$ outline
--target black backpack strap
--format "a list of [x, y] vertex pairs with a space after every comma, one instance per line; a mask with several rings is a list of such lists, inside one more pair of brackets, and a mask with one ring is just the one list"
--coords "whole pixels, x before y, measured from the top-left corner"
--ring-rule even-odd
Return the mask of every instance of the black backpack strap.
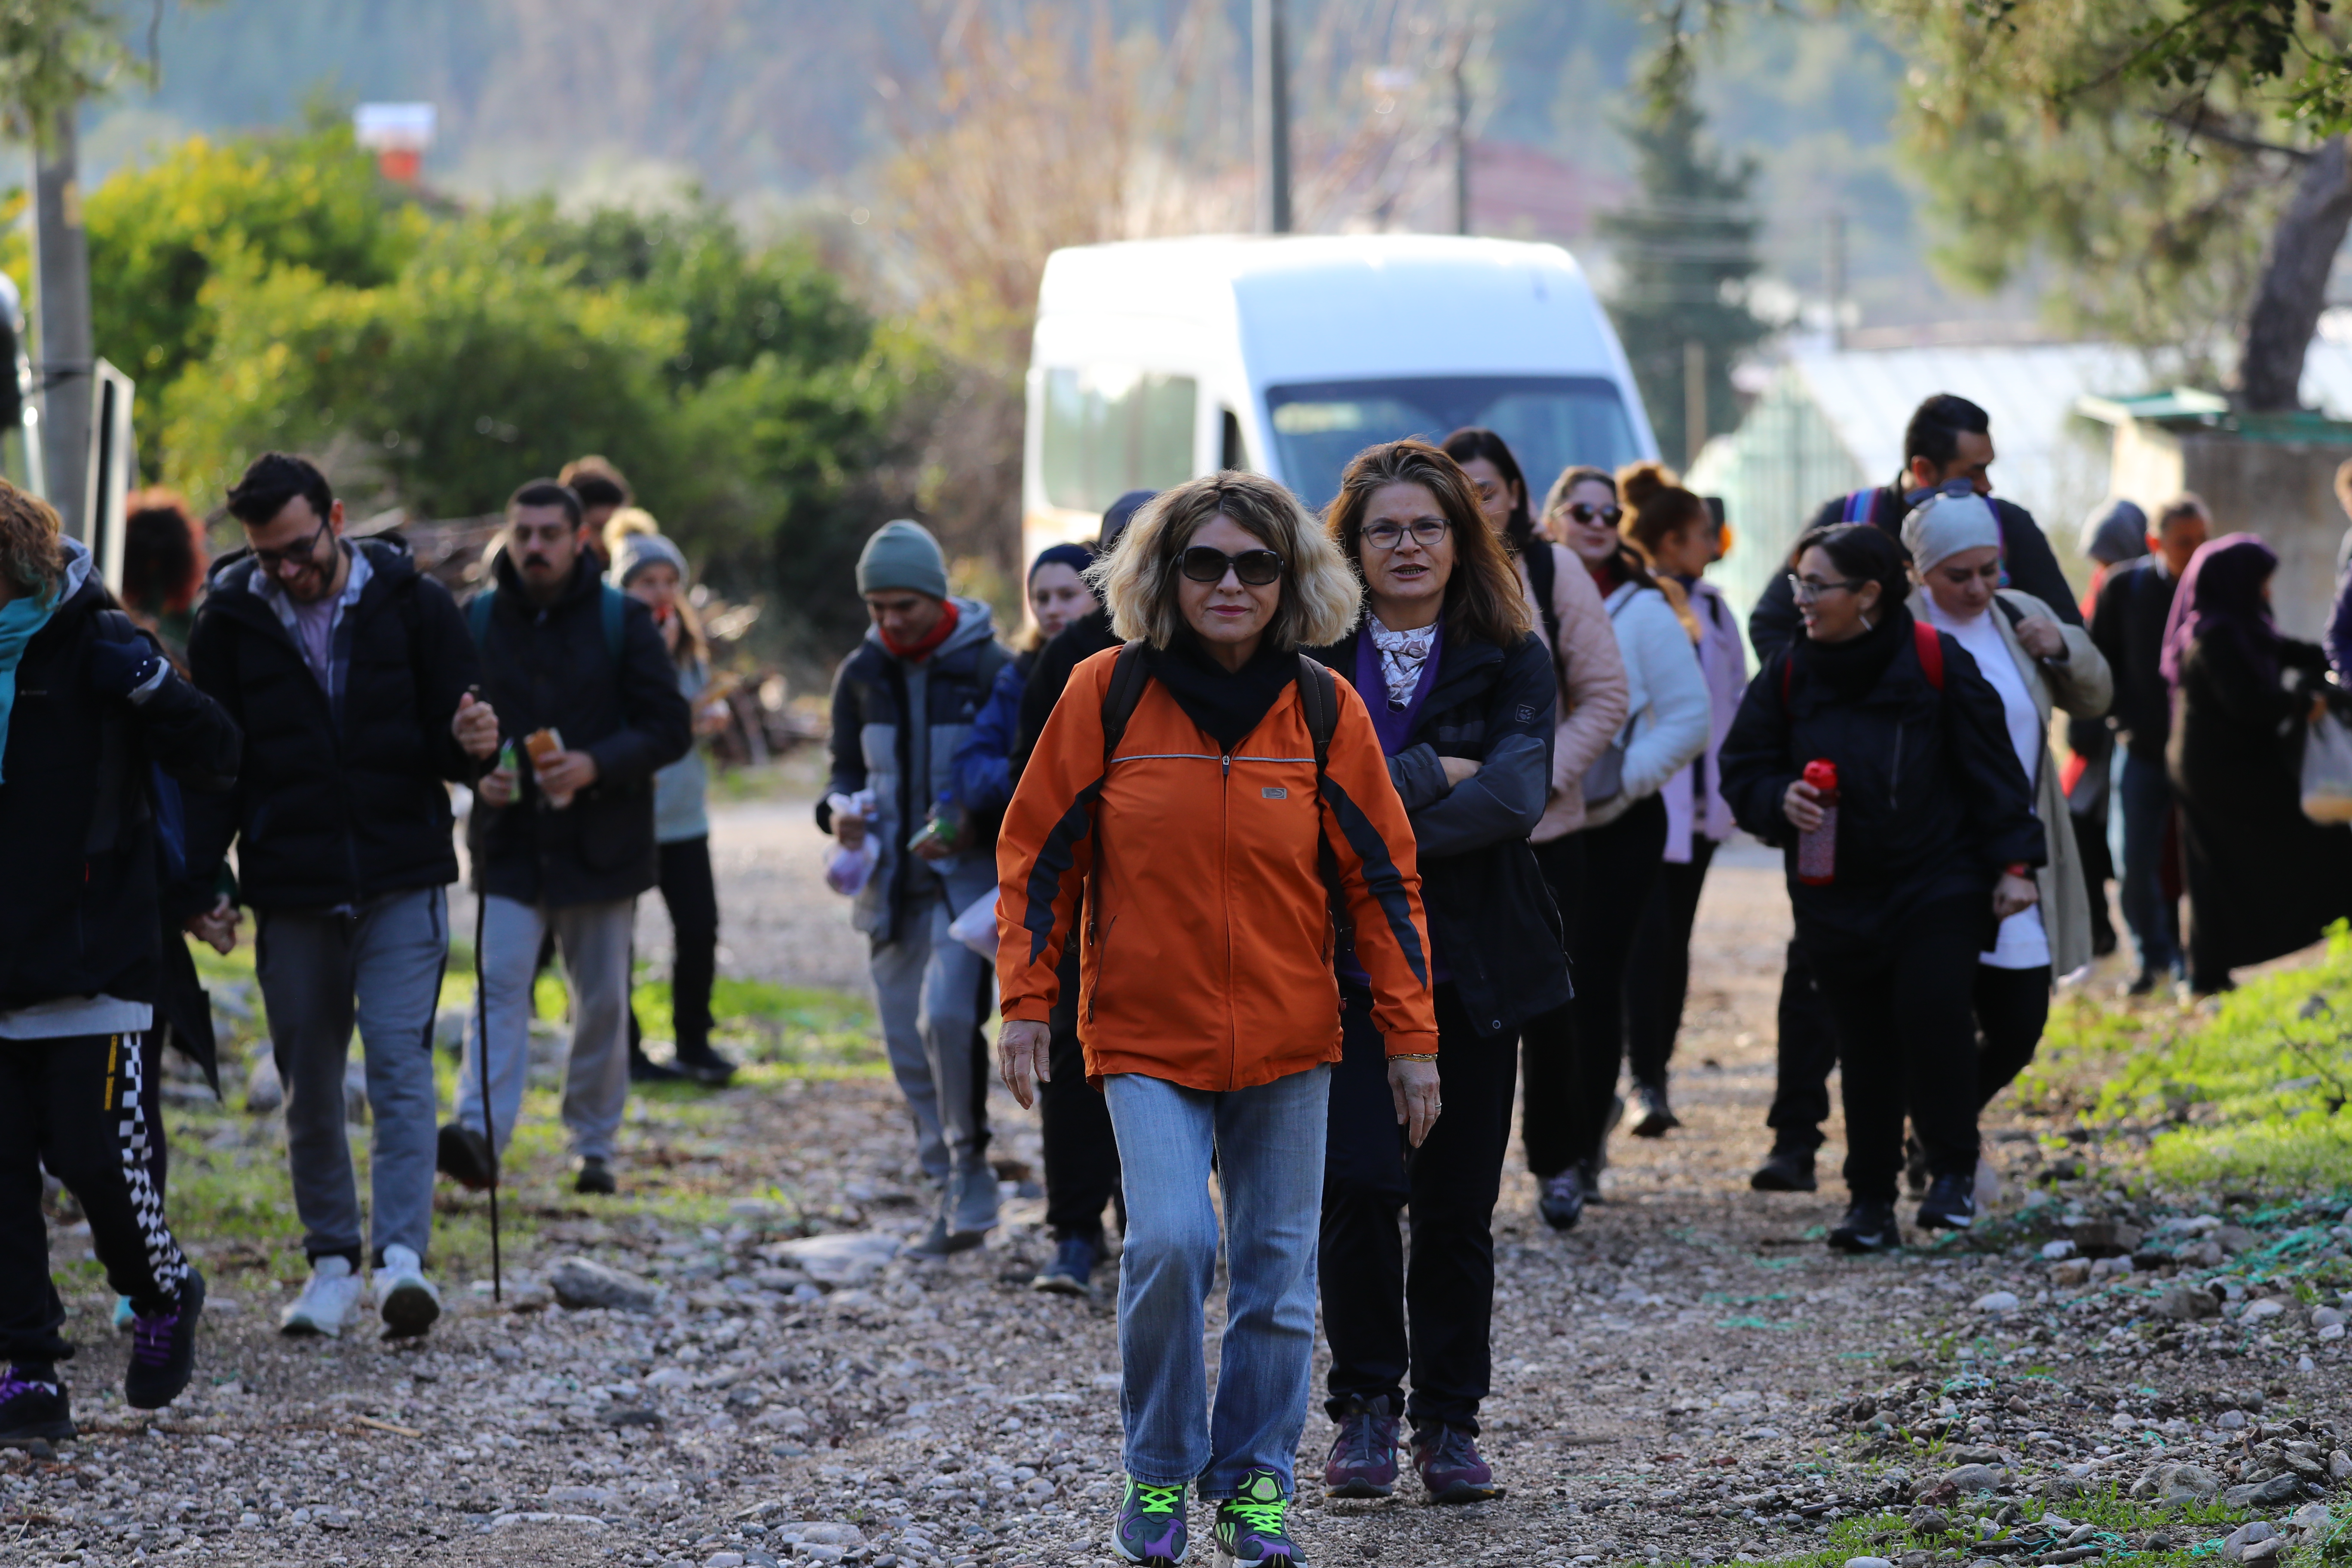
[[1319, 787], [1322, 776], [1327, 770], [1329, 750], [1338, 721], [1338, 708], [1333, 674], [1327, 667], [1303, 651], [1298, 654], [1299, 663], [1298, 687], [1303, 714], [1309, 731]]
[[1557, 660], [1559, 656], [1560, 627], [1554, 600], [1557, 564], [1549, 542], [1538, 537], [1531, 537], [1522, 551], [1522, 556], [1546, 634], [1547, 642]]
[[2002, 613], [2013, 630], [2020, 626], [2026, 617], [2025, 613], [1997, 591], [1992, 601]]
[[1116, 655], [1112, 672], [1102, 700], [1103, 757], [1106, 772], [1150, 679], [1141, 657], [1145, 644], [1141, 638], [1126, 642]]

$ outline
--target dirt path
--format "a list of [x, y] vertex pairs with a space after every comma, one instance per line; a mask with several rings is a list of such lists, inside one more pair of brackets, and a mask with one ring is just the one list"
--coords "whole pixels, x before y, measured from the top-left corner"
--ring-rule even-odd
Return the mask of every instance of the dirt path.
[[[860, 1561], [876, 1565], [1098, 1563], [1118, 1467], [1117, 1352], [1109, 1306], [1031, 1294], [1023, 1284], [1045, 1254], [1036, 1199], [1017, 1199], [987, 1250], [929, 1268], [796, 1268], [786, 1241], [803, 1228], [907, 1235], [920, 1228], [903, 1122], [886, 1079], [743, 1086], [715, 1097], [647, 1097], [632, 1109], [618, 1209], [572, 1198], [551, 1154], [529, 1167], [510, 1198], [539, 1227], [509, 1272], [528, 1281], [504, 1310], [452, 1279], [453, 1315], [422, 1345], [282, 1341], [270, 1328], [285, 1286], [224, 1247], [207, 1258], [228, 1310], [209, 1332], [199, 1391], [152, 1424], [104, 1398], [122, 1359], [93, 1292], [75, 1300], [75, 1392], [90, 1435], [55, 1463], [12, 1454], [0, 1476], [0, 1562], [124, 1562], [169, 1553], [237, 1563]], [[2050, 1489], [2134, 1483], [2158, 1460], [2195, 1460], [2224, 1485], [2279, 1474], [2259, 1517], [2283, 1521], [2299, 1502], [2307, 1447], [2324, 1483], [2347, 1391], [2341, 1340], [2316, 1339], [2305, 1302], [2168, 1326], [2126, 1279], [2071, 1287], [2041, 1255], [2044, 1238], [2112, 1215], [2156, 1225], [2143, 1201], [2090, 1181], [2054, 1184], [2049, 1204], [1961, 1245], [1862, 1262], [1831, 1258], [1817, 1240], [1843, 1195], [1766, 1196], [1746, 1189], [1771, 1089], [1772, 1011], [1788, 917], [1775, 866], [1753, 851], [1719, 859], [1701, 910], [1675, 1090], [1686, 1128], [1662, 1141], [1616, 1140], [1605, 1202], [1565, 1237], [1540, 1225], [1515, 1153], [1499, 1219], [1495, 1387], [1484, 1441], [1509, 1495], [1473, 1509], [1324, 1501], [1314, 1483], [1331, 1429], [1318, 1411], [1301, 1445], [1298, 1534], [1317, 1564], [1696, 1563], [1870, 1552], [1904, 1563], [2051, 1560], [2056, 1546], [2026, 1526], [1976, 1550], [1901, 1529], [1916, 1491], [1974, 1531], [1945, 1474], [1968, 1462], [1998, 1467], [1976, 1511], [2039, 1516]], [[857, 984], [863, 951], [814, 876], [816, 840], [802, 805], [729, 807], [717, 831], [730, 972], [835, 986]], [[584, 1253], [661, 1286], [654, 1311], [565, 1310], [537, 1285], [559, 1259]], [[2159, 1515], [2115, 1500], [2051, 1504], [2166, 1561], [2229, 1527], [2197, 1524], [2158, 1544]], [[177, 1135], [234, 1161], [277, 1159], [275, 1136], [215, 1112], [181, 1120]], [[2252, 1247], [2294, 1234], [2342, 1253], [2328, 1216], [2273, 1211], [2245, 1233]], [[1034, 1166], [1036, 1127], [998, 1093], [999, 1154]], [[2011, 1215], [2042, 1152], [2008, 1142]], [[2222, 1274], [2263, 1294], [2256, 1250]]]

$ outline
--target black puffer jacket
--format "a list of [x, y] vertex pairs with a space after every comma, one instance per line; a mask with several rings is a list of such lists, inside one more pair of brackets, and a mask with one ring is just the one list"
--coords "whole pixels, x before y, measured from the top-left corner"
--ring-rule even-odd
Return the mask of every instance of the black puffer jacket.
[[474, 770], [450, 733], [450, 721], [466, 689], [479, 679], [479, 664], [462, 616], [446, 588], [418, 571], [403, 541], [383, 536], [351, 543], [368, 562], [371, 575], [338, 629], [338, 647], [349, 649], [339, 712], [261, 589], [256, 562], [241, 551], [215, 566], [189, 644], [194, 682], [235, 717], [246, 734], [245, 765], [234, 794], [189, 799], [191, 875], [207, 883], [235, 838], [242, 900], [263, 910], [329, 909], [403, 889], [446, 885], [457, 878], [448, 795], [442, 781], [467, 782]]
[[505, 809], [478, 805], [467, 825], [477, 887], [495, 896], [559, 907], [633, 898], [656, 885], [658, 859], [655, 836], [653, 774], [685, 754], [692, 742], [689, 708], [678, 687], [677, 668], [645, 604], [625, 596], [618, 665], [606, 641], [602, 581], [595, 559], [584, 552], [561, 597], [545, 609], [531, 603], [508, 554], [499, 556], [487, 639], [480, 651], [486, 694], [499, 714], [502, 735], [516, 742], [541, 728], [556, 728], [566, 748], [595, 757], [599, 779], [560, 811], [546, 806], [524, 759], [521, 795]]
[[[1721, 752], [1721, 792], [1743, 830], [1787, 851], [1790, 892], [1801, 935], [1809, 924], [1855, 936], [1882, 929], [1886, 921], [1945, 898], [1979, 892], [1989, 898], [2000, 868], [2014, 862], [2038, 867], [2046, 858], [2046, 836], [2033, 814], [2032, 787], [2009, 740], [2001, 701], [1969, 654], [1949, 636], [1937, 633], [1944, 668], [1940, 692], [1921, 664], [1909, 612], [1899, 610], [1867, 636], [1890, 655], [1860, 696], [1848, 700], [1808, 667], [1815, 645], [1803, 642], [1769, 657], [1748, 688]], [[1794, 873], [1798, 836], [1782, 813], [1784, 793], [1815, 758], [1834, 762], [1840, 779], [1834, 883], [1824, 887], [1799, 883]]]
[[0, 873], [0, 1012], [100, 993], [137, 1003], [156, 1001], [162, 921], [158, 899], [158, 847], [150, 786], [151, 763], [192, 789], [226, 789], [233, 784], [240, 755], [237, 727], [221, 707], [173, 673], [142, 702], [100, 697], [90, 689], [90, 649], [98, 640], [121, 641], [100, 619], [102, 613], [118, 616], [112, 630], [127, 630], [104, 587], [89, 574], [87, 552], [68, 541], [69, 571], [65, 599], [23, 652], [0, 769], [0, 846], [5, 846], [6, 869]]
[[[1423, 898], [1434, 956], [1449, 970], [1475, 1030], [1487, 1038], [1515, 1033], [1522, 1020], [1564, 1005], [1571, 996], [1559, 910], [1527, 841], [1548, 800], [1556, 696], [1553, 659], [1540, 637], [1531, 633], [1508, 652], [1490, 642], [1447, 638], [1440, 642], [1437, 675], [1389, 770], [1414, 830]], [[1360, 630], [1339, 644], [1309, 652], [1352, 683], [1358, 674]], [[1440, 760], [1445, 756], [1477, 760], [1479, 773], [1449, 790]], [[1386, 701], [1378, 689], [1366, 694], [1367, 704]]]

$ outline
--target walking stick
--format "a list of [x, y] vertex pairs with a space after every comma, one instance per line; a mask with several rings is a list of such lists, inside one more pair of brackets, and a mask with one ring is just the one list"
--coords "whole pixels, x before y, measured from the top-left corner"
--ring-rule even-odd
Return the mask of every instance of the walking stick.
[[[476, 982], [476, 1050], [485, 1138], [490, 1154], [488, 1198], [493, 1269], [493, 1303], [502, 1304], [502, 1273], [499, 1194], [500, 1160], [496, 1144], [488, 1061], [487, 1001], [483, 967], [483, 949], [487, 890], [480, 867], [473, 866], [476, 900], [473, 955]], [[468, 694], [480, 701], [479, 685], [468, 687]], [[499, 752], [492, 752], [492, 769], [497, 765]]]

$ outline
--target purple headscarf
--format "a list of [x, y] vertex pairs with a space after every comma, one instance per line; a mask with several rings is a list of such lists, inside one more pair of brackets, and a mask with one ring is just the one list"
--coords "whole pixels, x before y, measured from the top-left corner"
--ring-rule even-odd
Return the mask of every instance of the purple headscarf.
[[2218, 635], [2234, 639], [2266, 683], [2277, 677], [2278, 632], [2262, 590], [2279, 563], [2275, 552], [2254, 533], [2238, 532], [2210, 541], [2198, 549], [2182, 576], [2167, 619], [2159, 668], [2168, 683], [2178, 686], [2189, 647], [2200, 639]]

